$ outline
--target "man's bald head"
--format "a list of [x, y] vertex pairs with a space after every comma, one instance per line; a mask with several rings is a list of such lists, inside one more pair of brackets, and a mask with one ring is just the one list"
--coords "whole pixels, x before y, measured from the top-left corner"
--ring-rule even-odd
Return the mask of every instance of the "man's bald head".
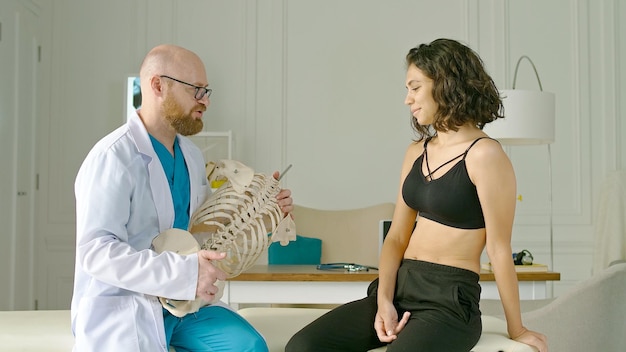
[[169, 75], [184, 80], [198, 79], [197, 76], [200, 75], [202, 80], [206, 80], [206, 75], [203, 64], [198, 55], [191, 51], [182, 47], [168, 44], [164, 44], [155, 47], [147, 54], [142, 63], [140, 70], [140, 76], [142, 91], [144, 90], [144, 84], [150, 85], [151, 78], [155, 75]]

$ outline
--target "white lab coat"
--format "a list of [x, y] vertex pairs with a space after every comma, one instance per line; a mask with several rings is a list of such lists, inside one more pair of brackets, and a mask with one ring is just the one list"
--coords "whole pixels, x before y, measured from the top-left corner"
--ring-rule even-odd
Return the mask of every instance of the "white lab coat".
[[[156, 296], [185, 300], [195, 299], [198, 271], [197, 254], [183, 256], [168, 252], [158, 254], [150, 249], [152, 239], [161, 232], [172, 227], [174, 220], [174, 209], [168, 182], [142, 121], [135, 112], [128, 122], [99, 141], [88, 154], [79, 171], [75, 183], [77, 222], [77, 233], [74, 293], [71, 305], [72, 329], [76, 336], [74, 351], [80, 352], [101, 351], [142, 351], [151, 352], [168, 350], [164, 334], [162, 308]], [[179, 142], [190, 174], [190, 215], [203, 203], [209, 192], [202, 153], [189, 139], [179, 136]]]

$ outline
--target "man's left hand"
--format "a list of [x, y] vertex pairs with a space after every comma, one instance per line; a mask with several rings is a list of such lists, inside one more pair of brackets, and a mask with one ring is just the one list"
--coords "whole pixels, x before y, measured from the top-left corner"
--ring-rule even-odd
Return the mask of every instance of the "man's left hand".
[[[281, 189], [281, 191], [277, 194], [276, 198], [279, 206], [284, 215], [286, 216], [292, 212], [294, 208], [293, 204], [293, 200], [291, 196], [291, 191], [288, 189]], [[273, 177], [278, 180], [280, 174], [277, 170], [273, 173]]]

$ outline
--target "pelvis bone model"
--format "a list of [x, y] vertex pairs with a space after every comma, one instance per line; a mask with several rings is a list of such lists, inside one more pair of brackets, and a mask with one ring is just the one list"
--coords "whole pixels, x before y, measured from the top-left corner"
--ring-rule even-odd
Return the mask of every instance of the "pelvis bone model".
[[[226, 273], [229, 278], [235, 277], [253, 265], [261, 254], [266, 250], [272, 242], [279, 242], [283, 246], [296, 239], [295, 224], [290, 215], [284, 216], [277, 203], [276, 196], [280, 192], [279, 181], [270, 175], [256, 173], [246, 165], [234, 160], [221, 160], [215, 164], [211, 163], [207, 167], [209, 182], [213, 183], [226, 180], [194, 213], [190, 220], [189, 232], [176, 229], [167, 230], [157, 236], [153, 241], [153, 247], [156, 252], [171, 251], [184, 255], [194, 253], [201, 249], [211, 250], [226, 253], [226, 258], [212, 263]], [[198, 298], [193, 301], [184, 301], [160, 298], [162, 305], [174, 315], [180, 317], [196, 311], [204, 305], [217, 302], [222, 297], [223, 282], [215, 282], [220, 289], [213, 302], [206, 302]]]

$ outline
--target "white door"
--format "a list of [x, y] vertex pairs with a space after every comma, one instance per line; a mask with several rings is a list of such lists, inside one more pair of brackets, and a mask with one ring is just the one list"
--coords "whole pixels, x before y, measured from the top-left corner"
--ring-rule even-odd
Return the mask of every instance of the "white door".
[[31, 2], [12, 0], [0, 2], [0, 151], [0, 164], [3, 170], [0, 176], [2, 187], [0, 198], [0, 240], [4, 243], [0, 247], [0, 280], [4, 284], [0, 286], [0, 310], [14, 310], [31, 309], [35, 307], [34, 279], [35, 265], [34, 211], [36, 184], [35, 161], [35, 132], [38, 66], [38, 27], [37, 8]]

